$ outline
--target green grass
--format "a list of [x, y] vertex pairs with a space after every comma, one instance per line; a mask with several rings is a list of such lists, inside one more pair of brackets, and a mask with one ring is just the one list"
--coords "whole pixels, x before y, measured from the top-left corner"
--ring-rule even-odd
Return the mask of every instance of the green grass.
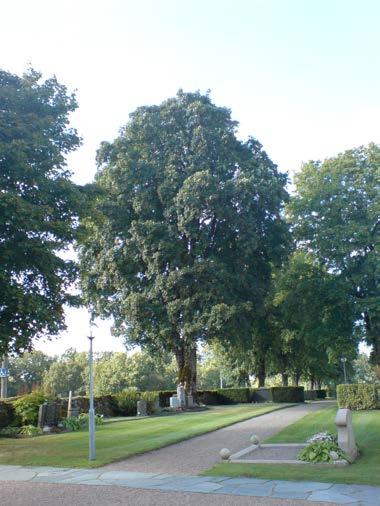
[[142, 453], [193, 437], [249, 418], [258, 416], [288, 406], [284, 404], [267, 404], [258, 406], [250, 404], [239, 404], [241, 405], [211, 407], [207, 411], [189, 412], [184, 413], [121, 421], [114, 421], [97, 427], [96, 439], [97, 453], [97, 461], [89, 463], [88, 458], [88, 431], [75, 432], [21, 439], [0, 438], [0, 464], [12, 464], [67, 467], [95, 467], [126, 458], [132, 455]]
[[[241, 476], [274, 479], [303, 480], [333, 482], [338, 483], [353, 483], [375, 485], [380, 486], [380, 410], [362, 411], [352, 413], [355, 436], [360, 452], [360, 458], [352, 464], [343, 468], [322, 467], [318, 465], [286, 465], [221, 463], [204, 473], [211, 476], [221, 475], [234, 477]], [[329, 408], [322, 411], [315, 412], [308, 415], [265, 441], [269, 443], [303, 442], [312, 435], [318, 432], [327, 430], [336, 434], [334, 420], [336, 413], [336, 408]]]

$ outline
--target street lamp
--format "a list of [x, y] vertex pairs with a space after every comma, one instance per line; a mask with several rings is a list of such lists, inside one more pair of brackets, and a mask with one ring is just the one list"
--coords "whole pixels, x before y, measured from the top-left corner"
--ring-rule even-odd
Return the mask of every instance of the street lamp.
[[342, 356], [341, 361], [343, 365], [344, 378], [344, 382], [346, 385], [347, 381], [346, 370], [346, 366], [347, 358]]
[[94, 337], [93, 335], [92, 328], [94, 324], [91, 318], [90, 320], [90, 334], [88, 338], [90, 342], [89, 357], [89, 460], [92, 461], [96, 459], [95, 434], [95, 418], [94, 401], [93, 384], [94, 380], [93, 369], [93, 341]]

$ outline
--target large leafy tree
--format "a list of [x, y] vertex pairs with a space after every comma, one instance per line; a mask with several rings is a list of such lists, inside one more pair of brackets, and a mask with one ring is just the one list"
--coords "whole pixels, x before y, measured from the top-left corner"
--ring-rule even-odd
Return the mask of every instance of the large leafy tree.
[[76, 236], [81, 197], [79, 189], [70, 180], [70, 173], [66, 167], [64, 156], [81, 144], [77, 134], [68, 124], [68, 116], [77, 106], [75, 98], [54, 78], [42, 81], [39, 73], [31, 71], [21, 77], [0, 70], [0, 353], [15, 351], [20, 352], [32, 349], [32, 340], [44, 336], [55, 335], [64, 328], [63, 304], [74, 302], [67, 291], [75, 276], [74, 262], [64, 259], [58, 253], [66, 248]]
[[35, 351], [30, 353], [25, 353], [21, 356], [11, 357], [9, 361], [9, 370], [10, 374], [8, 386], [10, 396], [19, 394], [20, 393], [29, 393], [35, 388], [40, 388], [44, 374], [47, 372], [52, 364], [56, 359], [47, 355], [40, 351]]
[[296, 193], [291, 203], [290, 208], [296, 236], [300, 243], [305, 249], [313, 251], [321, 263], [344, 284], [346, 293], [355, 300], [357, 311], [357, 318], [363, 321], [364, 334], [367, 342], [373, 349], [373, 357], [376, 363], [380, 365], [380, 289], [379, 282], [380, 184], [380, 146], [373, 144], [351, 150], [322, 162], [312, 162], [305, 164], [296, 179]]
[[297, 250], [290, 257], [287, 263], [275, 278], [272, 305], [272, 323], [277, 331], [277, 346], [272, 347], [271, 356], [276, 372], [281, 372], [285, 377], [291, 375], [297, 384], [301, 377], [318, 383], [335, 376], [340, 365], [340, 359], [343, 355], [351, 359], [356, 358], [357, 338], [354, 327], [354, 311], [352, 299], [345, 291], [343, 283], [318, 262], [312, 254]]
[[98, 314], [114, 317], [114, 331], [131, 343], [157, 350], [164, 349], [176, 355], [180, 381], [185, 382], [189, 392], [195, 388], [196, 343], [217, 338], [224, 340], [245, 339], [251, 334], [254, 321], [258, 319], [271, 275], [271, 265], [276, 263], [283, 253], [286, 228], [280, 216], [282, 205], [287, 196], [285, 189], [286, 176], [279, 173], [258, 142], [251, 138], [245, 143], [236, 138], [237, 123], [231, 120], [230, 110], [213, 105], [208, 95], [181, 92], [158, 106], [141, 107], [136, 110], [118, 138], [112, 143], [103, 143], [98, 154], [99, 171], [95, 181], [103, 193], [87, 223], [88, 234], [81, 251], [84, 292]]

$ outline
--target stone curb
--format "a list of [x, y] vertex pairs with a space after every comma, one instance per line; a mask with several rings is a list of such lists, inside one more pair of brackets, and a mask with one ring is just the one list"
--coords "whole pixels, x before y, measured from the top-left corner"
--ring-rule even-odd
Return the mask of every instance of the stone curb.
[[355, 506], [374, 506], [379, 504], [380, 487], [375, 487], [363, 485], [352, 485], [310, 482], [298, 482], [278, 480], [267, 480], [263, 479], [175, 475], [159, 473], [147, 473], [120, 471], [103, 471], [91, 469], [78, 469], [43, 467], [0, 465], [0, 481], [18, 481], [34, 483], [72, 484], [102, 486], [107, 485], [154, 490], [220, 494], [240, 496], [267, 497], [283, 499], [306, 500], [312, 502], [329, 502], [337, 504], [349, 504]]

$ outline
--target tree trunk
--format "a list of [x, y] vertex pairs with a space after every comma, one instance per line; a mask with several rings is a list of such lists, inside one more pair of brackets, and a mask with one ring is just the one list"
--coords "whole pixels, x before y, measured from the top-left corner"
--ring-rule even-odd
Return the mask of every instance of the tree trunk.
[[282, 385], [283, 387], [287, 387], [289, 384], [289, 375], [286, 373], [282, 373]]
[[265, 363], [265, 359], [260, 359], [260, 360], [258, 363], [258, 371], [257, 375], [258, 379], [258, 388], [266, 386], [265, 385], [266, 376]]
[[315, 386], [315, 381], [314, 377], [311, 377], [310, 380], [310, 390], [314, 390]]
[[316, 383], [316, 388], [319, 390], [323, 389], [322, 388], [322, 382], [321, 380], [317, 380]]
[[294, 374], [292, 379], [293, 381], [293, 385], [295, 386], [299, 386], [300, 376], [300, 375], [301, 374], [298, 373]]
[[196, 389], [197, 373], [196, 369], [197, 365], [196, 360], [197, 362], [196, 346], [189, 347], [189, 346], [184, 345], [176, 348], [175, 355], [177, 364], [178, 372], [178, 383], [183, 384], [185, 391], [187, 395], [193, 395], [196, 393]]

